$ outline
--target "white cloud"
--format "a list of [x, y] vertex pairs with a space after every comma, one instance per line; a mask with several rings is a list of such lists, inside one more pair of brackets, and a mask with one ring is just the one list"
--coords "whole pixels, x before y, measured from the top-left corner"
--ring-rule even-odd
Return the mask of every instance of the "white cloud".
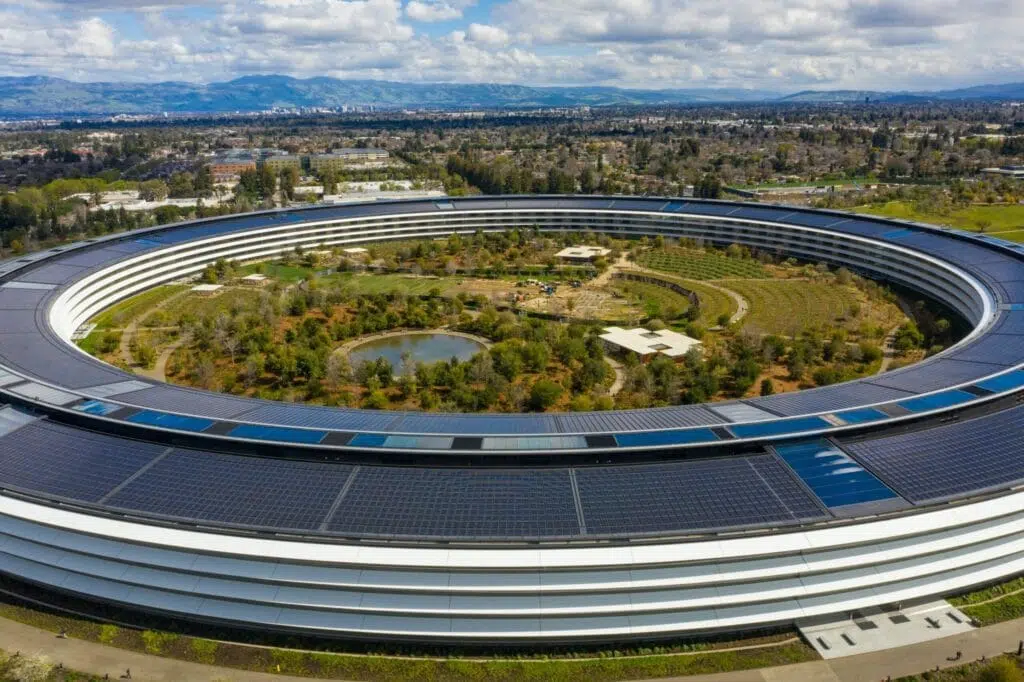
[[468, 28], [467, 35], [473, 42], [481, 43], [493, 46], [503, 46], [509, 44], [509, 35], [507, 31], [498, 27], [475, 23], [471, 23]]
[[476, 4], [476, 0], [410, 0], [405, 9], [406, 15], [413, 20], [423, 22], [432, 22], [449, 21], [461, 18], [465, 9]]
[[[793, 91], [806, 87], [923, 88], [1024, 79], [1024, 3], [1020, 0], [619, 0], [500, 0], [464, 19], [474, 0], [9, 0], [0, 0], [0, 72], [16, 75], [45, 74], [84, 80], [224, 80], [253, 72], [419, 81], [464, 81], [585, 84], [596, 83], [636, 87], [747, 86]], [[455, 22], [443, 35], [430, 34], [425, 22]]]

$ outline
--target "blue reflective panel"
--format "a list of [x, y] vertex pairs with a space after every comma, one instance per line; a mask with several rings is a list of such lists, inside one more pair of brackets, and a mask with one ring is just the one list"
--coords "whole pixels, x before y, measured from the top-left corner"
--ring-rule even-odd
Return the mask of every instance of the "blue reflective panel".
[[650, 432], [643, 432], [616, 434], [615, 438], [620, 447], [633, 447], [666, 445], [709, 442], [720, 440], [711, 429], [690, 429], [685, 430]]
[[952, 390], [932, 395], [914, 398], [898, 402], [898, 405], [912, 412], [922, 412], [949, 407], [973, 400], [977, 397], [967, 392], [956, 390]]
[[824, 215], [798, 212], [794, 212], [787, 217], [786, 222], [789, 223], [814, 227], [825, 227], [847, 219], [840, 215]]
[[886, 419], [887, 415], [878, 410], [871, 408], [865, 408], [861, 409], [851, 410], [836, 413], [833, 415], [848, 424], [857, 424], [871, 422]]
[[881, 238], [889, 240], [896, 240], [906, 238], [917, 234], [914, 230], [908, 229], [898, 229], [885, 232], [881, 236]]
[[142, 411], [130, 416], [125, 420], [134, 423], [155, 426], [171, 429], [200, 432], [208, 428], [214, 424], [214, 420], [165, 413], [153, 411]]
[[896, 494], [849, 456], [824, 439], [780, 445], [775, 448], [777, 452], [828, 508], [895, 498]]
[[1016, 370], [1005, 374], [979, 382], [975, 385], [980, 388], [999, 393], [1024, 387], [1024, 371], [1020, 370]]
[[481, 450], [506, 450], [529, 451], [573, 449], [587, 448], [585, 439], [581, 436], [538, 436], [536, 437], [484, 437]]
[[738, 438], [751, 438], [773, 436], [831, 428], [831, 424], [819, 417], [801, 418], [757, 423], [730, 425], [726, 427]]
[[683, 208], [687, 204], [684, 202], [669, 202], [664, 209], [666, 211], [671, 211], [673, 212], [678, 211]]
[[313, 444], [318, 443], [328, 434], [324, 431], [319, 431], [265, 426], [249, 424], [243, 424], [233, 429], [228, 435], [234, 437], [285, 442]]
[[384, 442], [383, 447], [387, 448], [404, 449], [417, 449], [446, 450], [450, 449], [453, 441], [453, 437], [421, 436], [415, 436], [401, 435], [399, 436], [388, 436]]
[[73, 407], [74, 410], [100, 416], [104, 416], [120, 409], [122, 406], [103, 402], [96, 400], [88, 400]]
[[385, 434], [356, 434], [350, 441], [348, 445], [354, 447], [383, 447], [387, 440], [388, 436]]

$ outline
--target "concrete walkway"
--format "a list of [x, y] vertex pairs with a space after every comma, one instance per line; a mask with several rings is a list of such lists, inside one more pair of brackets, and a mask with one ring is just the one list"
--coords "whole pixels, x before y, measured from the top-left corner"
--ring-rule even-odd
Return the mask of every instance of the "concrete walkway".
[[[1024, 636], [1024, 618], [977, 629], [965, 633], [909, 646], [824, 661], [818, 661], [749, 671], [667, 679], [676, 682], [873, 682], [919, 674], [937, 667], [946, 668], [958, 666], [985, 658], [989, 659], [1005, 653], [1016, 653], [1019, 643]], [[955, 660], [956, 651], [962, 651], [962, 659]]]
[[18, 651], [23, 655], [44, 656], [53, 664], [61, 664], [66, 668], [98, 676], [109, 675], [110, 680], [119, 680], [130, 668], [131, 679], [146, 682], [287, 682], [309, 682], [309, 678], [304, 678], [236, 670], [194, 663], [129, 651], [96, 643], [73, 639], [61, 639], [53, 633], [5, 619], [0, 619], [0, 646], [11, 655]]
[[[900, 648], [823, 661], [817, 661], [757, 670], [662, 679], [673, 682], [871, 682], [917, 674], [940, 667], [947, 668], [1016, 651], [1020, 640], [1024, 637], [1024, 618], [979, 629], [963, 634]], [[9, 620], [0, 619], [0, 647], [12, 654], [17, 651], [27, 655], [44, 655], [55, 664], [59, 663], [71, 669], [118, 680], [130, 667], [133, 680], [149, 682], [297, 682], [311, 679], [216, 667], [134, 652], [87, 641], [59, 638], [53, 633]], [[963, 653], [961, 660], [954, 660], [957, 650]]]

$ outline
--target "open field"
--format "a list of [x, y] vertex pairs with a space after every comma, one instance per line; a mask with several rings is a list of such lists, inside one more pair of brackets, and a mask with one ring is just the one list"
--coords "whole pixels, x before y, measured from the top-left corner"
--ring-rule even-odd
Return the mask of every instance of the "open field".
[[147, 291], [120, 302], [108, 309], [103, 311], [91, 320], [97, 325], [96, 331], [121, 327], [127, 324], [135, 317], [151, 309], [172, 296], [186, 289], [186, 285], [165, 285]]
[[756, 260], [730, 257], [720, 251], [714, 250], [710, 251], [680, 247], [667, 247], [669, 248], [645, 251], [638, 256], [637, 263], [644, 267], [674, 274], [687, 279], [702, 280], [709, 280], [729, 278], [764, 278], [769, 276], [765, 268]]
[[285, 284], [292, 284], [313, 278], [319, 269], [296, 265], [292, 265], [275, 262], [265, 262], [243, 266], [238, 271], [240, 277], [256, 273], [264, 274]]
[[202, 315], [228, 309], [235, 305], [258, 298], [260, 294], [260, 290], [253, 288], [227, 288], [215, 296], [201, 296], [197, 294], [188, 294], [174, 301], [165, 308], [167, 314], [172, 323], [184, 314]]
[[995, 234], [1001, 238], [1013, 241], [1024, 241], [1024, 205], [977, 205], [953, 210], [946, 214], [933, 213], [920, 211], [913, 203], [904, 201], [893, 201], [888, 203], [854, 207], [853, 211], [886, 217], [917, 221], [972, 231], [980, 231], [984, 225], [986, 234]]
[[[888, 330], [902, 322], [904, 317], [898, 306], [887, 302], [870, 300], [856, 288], [829, 283], [798, 280], [726, 280], [718, 283], [740, 294], [750, 302], [750, 312], [743, 322], [744, 329], [753, 333], [795, 336], [806, 329], [835, 327], [857, 332], [865, 325]], [[852, 312], [858, 304], [861, 314], [854, 316]]]
[[689, 300], [684, 296], [668, 288], [649, 283], [634, 281], [624, 281], [616, 284], [615, 288], [625, 294], [637, 308], [642, 311], [646, 317], [663, 319], [664, 321], [669, 322], [677, 318], [689, 308]]

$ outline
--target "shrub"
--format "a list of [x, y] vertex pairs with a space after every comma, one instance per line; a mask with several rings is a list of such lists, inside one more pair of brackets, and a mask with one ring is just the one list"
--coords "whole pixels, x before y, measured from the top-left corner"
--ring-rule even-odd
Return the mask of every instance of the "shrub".
[[117, 626], [109, 624], [102, 624], [99, 630], [98, 639], [101, 643], [110, 644], [116, 639], [120, 632], [120, 630]]
[[164, 653], [165, 648], [174, 642], [177, 638], [176, 634], [145, 630], [141, 636], [143, 641], [145, 652], [152, 654], [160, 654]]
[[560, 385], [550, 380], [542, 379], [536, 382], [531, 389], [530, 400], [530, 407], [536, 410], [541, 411], [555, 404], [561, 396], [563, 390]]
[[214, 641], [205, 639], [200, 639], [196, 638], [191, 640], [190, 647], [196, 660], [202, 663], [211, 664], [215, 662], [218, 648], [218, 643]]
[[1024, 678], [1021, 671], [1013, 661], [1007, 658], [1002, 658], [991, 662], [981, 672], [979, 676], [979, 682], [1021, 682]]

